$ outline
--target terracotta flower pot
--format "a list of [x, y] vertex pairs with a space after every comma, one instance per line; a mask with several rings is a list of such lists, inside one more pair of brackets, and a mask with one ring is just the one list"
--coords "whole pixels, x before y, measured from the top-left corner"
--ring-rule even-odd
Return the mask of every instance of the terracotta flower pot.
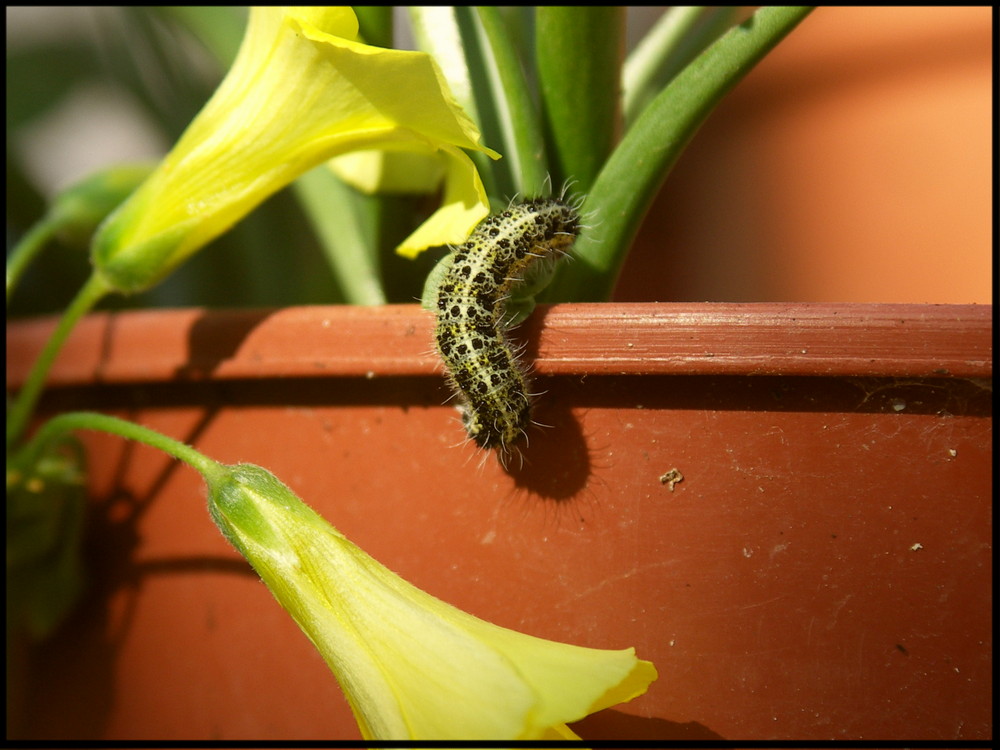
[[[575, 725], [583, 738], [984, 739], [991, 736], [991, 306], [650, 304], [646, 305], [564, 305], [541, 309], [522, 330], [537, 374], [538, 421], [522, 466], [506, 471], [464, 440], [431, 349], [431, 320], [415, 306], [314, 308], [261, 312], [175, 311], [93, 315], [80, 325], [54, 368], [44, 411], [85, 408], [119, 414], [188, 441], [217, 460], [265, 465], [365, 550], [423, 589], [490, 621], [543, 637], [597, 647], [633, 647], [661, 673], [646, 696]], [[85, 600], [55, 637], [28, 653], [26, 698], [13, 735], [28, 738], [150, 739], [357, 738], [345, 699], [320, 657], [210, 522], [199, 476], [156, 451], [108, 436], [85, 434], [90, 460], [89, 590]], [[8, 389], [18, 387], [53, 322], [41, 319], [8, 326]]]

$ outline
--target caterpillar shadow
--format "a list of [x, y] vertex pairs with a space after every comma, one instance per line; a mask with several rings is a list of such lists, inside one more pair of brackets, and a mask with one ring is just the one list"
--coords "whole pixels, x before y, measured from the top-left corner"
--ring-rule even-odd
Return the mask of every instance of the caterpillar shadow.
[[534, 417], [539, 424], [529, 431], [528, 439], [520, 447], [520, 456], [512, 456], [506, 463], [505, 470], [519, 488], [545, 499], [557, 502], [567, 502], [574, 498], [587, 486], [592, 470], [590, 451], [580, 425], [571, 412], [569, 406], [551, 398], [542, 397], [537, 404]]

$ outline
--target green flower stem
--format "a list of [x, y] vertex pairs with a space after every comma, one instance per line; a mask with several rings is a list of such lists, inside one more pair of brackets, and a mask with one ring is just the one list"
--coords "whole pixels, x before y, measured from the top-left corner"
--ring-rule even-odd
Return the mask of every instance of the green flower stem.
[[122, 203], [151, 173], [153, 166], [146, 164], [122, 164], [99, 170], [68, 187], [54, 197], [45, 214], [18, 245], [8, 260], [7, 271], [7, 295], [8, 303], [18, 280], [29, 263], [35, 259], [46, 242], [55, 235], [71, 246], [85, 246], [97, 228], [116, 207]]
[[16, 246], [7, 260], [6, 275], [6, 297], [8, 305], [17, 283], [27, 267], [37, 256], [59, 228], [60, 224], [57, 218], [50, 215], [36, 222]]
[[625, 7], [592, 6], [586, 7], [544, 6], [536, 10], [536, 58], [543, 107], [551, 177], [557, 189], [570, 180], [576, 192], [587, 194], [613, 148], [620, 129], [620, 72], [624, 50]]
[[94, 412], [71, 412], [54, 417], [40, 427], [24, 450], [18, 454], [17, 463], [29, 467], [46, 445], [68, 432], [78, 430], [88, 430], [105, 432], [142, 443], [161, 450], [171, 456], [188, 464], [201, 473], [210, 485], [219, 483], [229, 472], [229, 468], [209, 458], [187, 445], [154, 430], [122, 419]]
[[503, 153], [512, 160], [513, 181], [523, 197], [541, 196], [547, 176], [544, 139], [540, 126], [540, 119], [530, 96], [528, 84], [518, 58], [517, 51], [498, 8], [491, 6], [477, 7], [477, 13], [492, 54], [493, 70], [500, 80], [492, 89], [497, 96], [497, 114], [504, 129]]
[[574, 263], [561, 264], [554, 282], [546, 291], [546, 300], [605, 301], [610, 298], [626, 255], [644, 216], [666, 176], [687, 144], [721, 98], [810, 13], [812, 7], [764, 7], [746, 22], [730, 30], [688, 66], [650, 103], [604, 166], [581, 210], [588, 225], [574, 246]]
[[46, 377], [63, 344], [78, 321], [111, 289], [96, 272], [87, 281], [67, 308], [50, 338], [33, 366], [24, 386], [21, 390], [8, 413], [7, 422], [7, 450], [19, 439], [23, 432], [44, 386]]

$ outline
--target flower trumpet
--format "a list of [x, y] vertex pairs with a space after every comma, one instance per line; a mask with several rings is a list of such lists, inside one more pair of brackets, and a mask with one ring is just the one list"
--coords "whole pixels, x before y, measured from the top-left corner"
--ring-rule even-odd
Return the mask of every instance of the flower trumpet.
[[555, 739], [576, 737], [565, 724], [642, 694], [657, 675], [652, 663], [637, 659], [633, 649], [609, 650], [586, 648], [541, 639], [493, 625], [453, 607], [411, 585], [366, 554], [325, 521], [268, 471], [242, 463], [209, 480], [209, 507], [214, 520], [316, 646], [339, 681], [365, 739]]
[[351, 8], [252, 8], [246, 35], [231, 69], [207, 104], [146, 182], [105, 222], [94, 241], [92, 256], [98, 275], [108, 287], [127, 293], [150, 288], [200, 247], [229, 228], [262, 201], [310, 169], [340, 154], [373, 149], [443, 155], [446, 166], [446, 204], [400, 246], [400, 251], [416, 252], [426, 246], [460, 242], [490, 210], [477, 170], [462, 149], [482, 150], [495, 158], [499, 155], [479, 144], [479, 131], [454, 100], [434, 60], [424, 53], [377, 48], [357, 42], [358, 22]]

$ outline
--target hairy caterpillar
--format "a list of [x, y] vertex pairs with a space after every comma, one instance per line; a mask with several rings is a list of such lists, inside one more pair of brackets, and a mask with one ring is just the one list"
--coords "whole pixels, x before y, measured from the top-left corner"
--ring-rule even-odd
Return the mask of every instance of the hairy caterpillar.
[[437, 349], [448, 370], [450, 382], [460, 395], [462, 420], [469, 437], [482, 448], [498, 450], [503, 461], [531, 422], [531, 398], [526, 370], [506, 335], [514, 318], [505, 308], [513, 288], [522, 282], [535, 264], [553, 262], [568, 252], [579, 230], [579, 216], [575, 208], [560, 200], [539, 198], [516, 204], [485, 219], [463, 245], [453, 249], [447, 269], [437, 288], [435, 334]]

